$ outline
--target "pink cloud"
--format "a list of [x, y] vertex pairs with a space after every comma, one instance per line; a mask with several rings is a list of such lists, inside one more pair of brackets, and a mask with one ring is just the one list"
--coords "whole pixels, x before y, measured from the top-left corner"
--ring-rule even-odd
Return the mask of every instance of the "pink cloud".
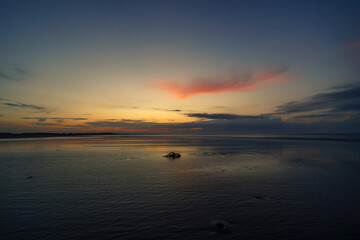
[[250, 92], [270, 87], [274, 85], [286, 82], [292, 79], [289, 77], [285, 76], [286, 69], [281, 69], [276, 71], [260, 72], [245, 75], [235, 74], [230, 74], [214, 78], [202, 78], [194, 79], [192, 82], [184, 84], [172, 81], [164, 80], [157, 80], [157, 83], [151, 87], [157, 89], [158, 89], [171, 94], [178, 99], [186, 99], [193, 96], [203, 94], [215, 94], [219, 93], [242, 92]]

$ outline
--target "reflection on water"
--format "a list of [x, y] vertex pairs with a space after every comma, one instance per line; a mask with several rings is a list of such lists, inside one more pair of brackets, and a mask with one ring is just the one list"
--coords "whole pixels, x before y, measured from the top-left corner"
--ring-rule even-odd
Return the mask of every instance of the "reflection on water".
[[[0, 235], [4, 239], [218, 239], [358, 239], [360, 231], [357, 226], [360, 221], [360, 174], [360, 143], [356, 141], [307, 141], [303, 140], [239, 138], [230, 137], [170, 136], [98, 136], [88, 137], [0, 140]], [[182, 157], [173, 161], [162, 156], [172, 151], [181, 153]]]

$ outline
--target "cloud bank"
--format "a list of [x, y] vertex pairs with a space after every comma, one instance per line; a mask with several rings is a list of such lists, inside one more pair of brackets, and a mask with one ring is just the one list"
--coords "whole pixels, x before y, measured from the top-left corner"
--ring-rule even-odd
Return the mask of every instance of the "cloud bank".
[[[170, 122], [164, 123], [150, 122], [139, 119], [130, 119], [126, 118], [120, 119], [107, 119], [87, 121], [87, 118], [49, 117], [42, 116], [28, 117], [22, 119], [33, 119], [38, 121], [31, 123], [27, 123], [19, 127], [23, 127], [29, 129], [32, 127], [48, 126], [48, 131], [52, 129], [56, 131], [85, 131], [112, 132], [165, 132], [173, 134], [246, 134], [250, 133], [263, 134], [285, 133], [344, 132], [355, 133], [360, 131], [360, 82], [359, 84], [345, 85], [328, 89], [328, 90], [301, 100], [293, 101], [276, 107], [274, 112], [258, 115], [241, 115], [221, 112], [217, 113], [175, 111], [188, 117], [191, 122]], [[44, 107], [34, 105], [17, 103], [12, 103], [8, 100], [3, 99], [3, 104], [13, 107], [21, 108], [40, 109]], [[80, 124], [60, 124], [67, 120], [85, 121]], [[283, 121], [282, 116], [291, 116], [293, 121]], [[9, 122], [7, 125], [3, 123], [6, 129], [12, 126]], [[167, 109], [173, 111], [178, 109]]]
[[360, 83], [355, 85], [347, 85], [340, 88], [333, 88], [331, 92], [317, 94], [306, 99], [298, 101], [293, 101], [276, 107], [276, 113], [284, 115], [288, 114], [297, 113], [307, 113], [313, 111], [320, 111], [324, 114], [335, 114], [356, 113], [360, 111]]
[[88, 120], [88, 118], [72, 118], [58, 117], [54, 117], [50, 118], [46, 117], [25, 117], [21, 118], [24, 119], [28, 120], [30, 119], [37, 120], [39, 122], [44, 122], [48, 120], [54, 120], [59, 123], [61, 123], [65, 121], [66, 120], [72, 120], [81, 121]]
[[241, 119], [245, 120], [256, 119], [262, 119], [265, 117], [261, 116], [242, 115], [231, 114], [221, 113], [214, 114], [202, 113], [187, 113], [189, 114], [185, 114], [189, 117], [193, 117], [203, 119], [222, 120]]
[[46, 107], [41, 106], [37, 105], [29, 104], [20, 103], [16, 103], [4, 102], [6, 103], [1, 103], [3, 104], [10, 107], [20, 108], [27, 109], [39, 110], [44, 111], [48, 111], [48, 108]]
[[38, 110], [38, 112], [47, 113], [49, 113], [51, 108], [38, 105], [23, 103], [13, 101], [9, 99], [1, 98], [0, 97], [1, 104], [5, 105], [5, 106], [17, 109], [23, 109]]

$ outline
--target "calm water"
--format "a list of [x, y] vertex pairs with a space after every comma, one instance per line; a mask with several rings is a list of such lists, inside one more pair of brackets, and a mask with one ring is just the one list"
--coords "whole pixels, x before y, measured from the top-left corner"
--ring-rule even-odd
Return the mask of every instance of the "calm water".
[[[133, 137], [100, 136], [90, 137], [0, 140], [0, 239], [287, 239], [360, 239], [360, 141], [321, 141], [278, 139], [247, 139], [231, 137], [201, 137], [141, 136]], [[181, 152], [182, 158], [173, 160], [167, 159], [161, 156], [170, 151]], [[226, 229], [219, 229], [222, 223]]]

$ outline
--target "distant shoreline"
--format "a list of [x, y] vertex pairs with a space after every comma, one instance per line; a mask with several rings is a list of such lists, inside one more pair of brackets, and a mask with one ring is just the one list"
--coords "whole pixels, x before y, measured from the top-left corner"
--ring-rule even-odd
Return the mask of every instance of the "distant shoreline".
[[9, 139], [32, 138], [38, 138], [61, 137], [70, 137], [103, 136], [117, 136], [121, 137], [142, 136], [158, 136], [189, 137], [201, 137], [226, 138], [249, 139], [278, 140], [319, 141], [347, 141], [360, 142], [360, 133], [292, 133], [270, 134], [236, 134], [230, 135], [218, 134], [184, 135], [178, 135], [149, 133], [112, 133], [108, 132], [98, 133], [39, 133], [0, 133], [0, 139]]
[[118, 135], [114, 133], [0, 133], [0, 139], [17, 138], [34, 138], [53, 137], [69, 137], [84, 136], [88, 136], [107, 135]]

